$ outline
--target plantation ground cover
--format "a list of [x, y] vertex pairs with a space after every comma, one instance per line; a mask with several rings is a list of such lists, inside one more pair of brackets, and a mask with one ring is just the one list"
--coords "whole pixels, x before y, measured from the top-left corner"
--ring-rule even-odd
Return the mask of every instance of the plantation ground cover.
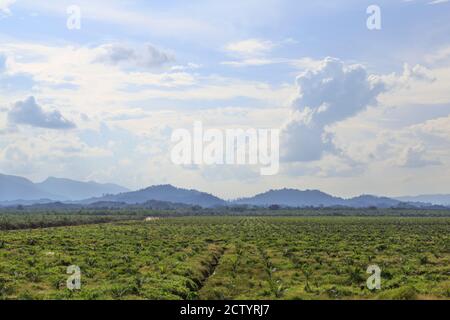
[[[143, 221], [133, 221], [66, 227], [11, 231], [0, 231], [0, 298], [5, 299], [377, 299], [450, 299], [450, 218], [374, 217], [178, 217]], [[381, 268], [382, 290], [371, 291], [366, 287], [367, 267], [374, 264]], [[81, 290], [71, 291], [66, 288], [67, 268], [72, 264], [81, 268]]]

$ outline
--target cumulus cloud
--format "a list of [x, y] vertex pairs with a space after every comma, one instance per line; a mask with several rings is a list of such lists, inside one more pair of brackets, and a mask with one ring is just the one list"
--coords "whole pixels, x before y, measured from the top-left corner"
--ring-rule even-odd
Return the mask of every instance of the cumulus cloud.
[[105, 63], [108, 64], [141, 69], [148, 69], [160, 67], [171, 62], [175, 61], [174, 55], [163, 51], [149, 44], [142, 47], [135, 47], [119, 44], [110, 44], [99, 47], [99, 53], [95, 59], [95, 62]]
[[377, 105], [377, 96], [385, 90], [384, 83], [374, 77], [369, 75], [364, 67], [360, 65], [347, 65], [338, 59], [325, 58], [318, 68], [304, 72], [297, 77], [298, 95], [292, 105], [292, 117], [285, 126], [283, 132], [283, 150], [285, 161], [312, 161], [321, 159], [324, 153], [335, 151], [332, 134], [327, 130], [331, 125], [351, 117], [366, 109], [369, 105]]
[[16, 102], [13, 107], [8, 113], [8, 119], [10, 123], [19, 124], [24, 124], [36, 127], [52, 129], [71, 129], [76, 127], [74, 123], [68, 120], [57, 110], [50, 111], [44, 110], [41, 106], [37, 104], [35, 98], [31, 96], [25, 100]]
[[411, 68], [406, 62], [404, 65], [404, 69], [403, 78], [407, 80], [410, 79], [420, 81], [434, 82], [436, 79], [432, 74], [430, 70], [423, 66], [418, 64]]
[[404, 88], [409, 89], [412, 83], [419, 82], [431, 83], [437, 80], [435, 76], [434, 76], [432, 71], [427, 68], [423, 66], [418, 64], [412, 67], [408, 64], [406, 62], [403, 66], [403, 71], [401, 74], [393, 73], [386, 75], [380, 77], [380, 80], [384, 82], [390, 89], [399, 89]]

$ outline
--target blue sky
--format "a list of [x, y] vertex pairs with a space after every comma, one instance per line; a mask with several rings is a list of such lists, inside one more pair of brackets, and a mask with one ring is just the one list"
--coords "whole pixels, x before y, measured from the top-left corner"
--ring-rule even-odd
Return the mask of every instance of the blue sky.
[[[366, 193], [390, 195], [449, 192], [446, 182], [450, 177], [450, 90], [450, 1], [366, 1], [358, 0], [336, 1], [252, 0], [240, 1], [56, 1], [0, 0], [0, 169], [2, 173], [22, 175], [37, 181], [53, 176], [118, 183], [134, 189], [160, 183], [168, 183], [205, 190], [229, 198], [252, 194], [270, 188], [288, 187], [318, 189], [344, 196]], [[190, 128], [195, 120], [201, 120], [207, 126], [217, 128], [239, 127], [278, 128], [282, 130], [283, 163], [280, 175], [261, 178], [253, 167], [208, 167], [190, 168], [174, 167], [169, 160], [171, 130], [181, 127]], [[374, 4], [381, 8], [381, 30], [370, 30], [366, 27], [367, 7]], [[66, 26], [69, 5], [77, 5], [81, 10], [81, 30], [69, 30]], [[319, 115], [322, 104], [330, 107], [328, 116]], [[329, 81], [330, 88], [309, 85]], [[341, 92], [339, 97], [331, 93], [331, 89]], [[322, 140], [325, 136], [331, 139], [326, 145]], [[378, 89], [365, 89], [379, 84]]]

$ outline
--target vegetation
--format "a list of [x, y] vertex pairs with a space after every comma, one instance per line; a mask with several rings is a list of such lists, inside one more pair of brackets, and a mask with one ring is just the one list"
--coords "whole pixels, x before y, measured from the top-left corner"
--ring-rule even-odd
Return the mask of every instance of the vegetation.
[[65, 214], [57, 213], [51, 214], [47, 213], [43, 214], [35, 213], [37, 214], [0, 214], [0, 230], [9, 230], [28, 229], [41, 228], [54, 227], [78, 225], [93, 224], [104, 223], [116, 221], [138, 219], [142, 219], [140, 216], [101, 214], [96, 215], [80, 214]]
[[[450, 217], [250, 217], [246, 216], [178, 217], [143, 220], [139, 213], [127, 217], [141, 221], [115, 221], [111, 223], [41, 229], [8, 231], [0, 231], [0, 298], [7, 299], [354, 299], [450, 299]], [[374, 264], [381, 268], [382, 289], [371, 291], [366, 287], [367, 267]], [[72, 291], [66, 288], [67, 266], [76, 265], [81, 269], [81, 290]], [[68, 219], [90, 219], [81, 214]], [[125, 219], [123, 215], [104, 216], [115, 219]]]

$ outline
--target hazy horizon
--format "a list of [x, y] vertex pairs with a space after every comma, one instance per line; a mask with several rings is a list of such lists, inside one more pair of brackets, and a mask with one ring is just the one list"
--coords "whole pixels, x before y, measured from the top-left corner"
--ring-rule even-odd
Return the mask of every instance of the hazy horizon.
[[[207, 190], [200, 189], [193, 186], [183, 186], [171, 184], [156, 184], [139, 187], [135, 189], [128, 188], [124, 186], [109, 182], [100, 182], [92, 180], [86, 181], [79, 180], [62, 177], [49, 177], [43, 180], [35, 181], [29, 180], [35, 184], [43, 183], [51, 178], [69, 180], [78, 182], [89, 183], [111, 184], [128, 189], [128, 191], [122, 191], [125, 192], [130, 192], [142, 190], [146, 189], [150, 187], [156, 187], [166, 185], [170, 185], [177, 188], [200, 191], [201, 192], [208, 193], [212, 195], [220, 198], [226, 201], [231, 201], [254, 196], [271, 191], [274, 191], [286, 189], [304, 191], [318, 191], [323, 192], [332, 196], [338, 197], [344, 199], [349, 199], [360, 196], [367, 195], [379, 197], [386, 197], [394, 199], [412, 197], [410, 198], [425, 196], [423, 197], [432, 196], [450, 196], [450, 193], [432, 194], [405, 194], [399, 195], [377, 194], [370, 194], [363, 192], [347, 196], [341, 196], [337, 194], [332, 193], [325, 190], [315, 189], [289, 188], [285, 187], [277, 188], [271, 188], [260, 191], [254, 193], [242, 194], [232, 198], [222, 197], [218, 194], [212, 193]], [[21, 199], [12, 199], [9, 201], [19, 200]], [[421, 202], [427, 202], [426, 200]]]

